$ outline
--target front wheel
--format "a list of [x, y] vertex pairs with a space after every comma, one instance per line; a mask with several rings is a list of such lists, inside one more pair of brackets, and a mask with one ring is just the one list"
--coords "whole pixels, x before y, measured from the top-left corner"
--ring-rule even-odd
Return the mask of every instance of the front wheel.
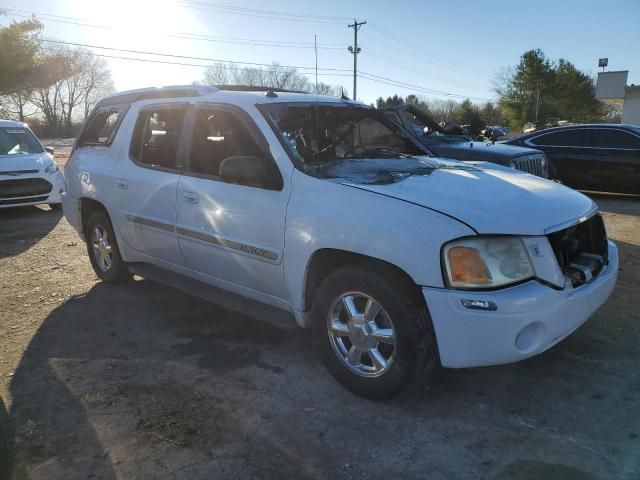
[[408, 283], [393, 271], [381, 273], [360, 267], [348, 266], [340, 269], [326, 277], [317, 290], [313, 305], [313, 324], [316, 347], [330, 373], [346, 388], [361, 396], [372, 399], [386, 399], [408, 391], [418, 384], [433, 367], [436, 359], [436, 345], [430, 318], [424, 304]]

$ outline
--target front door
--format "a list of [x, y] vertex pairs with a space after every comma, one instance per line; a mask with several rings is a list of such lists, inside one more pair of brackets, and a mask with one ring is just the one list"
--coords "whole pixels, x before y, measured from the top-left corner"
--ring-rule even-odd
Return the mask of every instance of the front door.
[[176, 196], [181, 173], [184, 146], [183, 131], [188, 109], [185, 104], [164, 104], [144, 107], [138, 114], [130, 147], [126, 154], [127, 158], [118, 163], [112, 175], [117, 196], [117, 210], [119, 229], [125, 241], [134, 249], [162, 261], [180, 265], [184, 264], [175, 232], [176, 212]]
[[[290, 192], [288, 182], [284, 182], [272, 158], [266, 141], [247, 113], [234, 107], [209, 104], [197, 105], [193, 113], [193, 127], [187, 168], [178, 185], [177, 202], [177, 233], [186, 264], [189, 268], [218, 279], [228, 288], [241, 287], [284, 299], [283, 258], [286, 209]], [[220, 168], [224, 160], [247, 156], [260, 157], [278, 179], [279, 185], [244, 184], [223, 179], [220, 174]]]

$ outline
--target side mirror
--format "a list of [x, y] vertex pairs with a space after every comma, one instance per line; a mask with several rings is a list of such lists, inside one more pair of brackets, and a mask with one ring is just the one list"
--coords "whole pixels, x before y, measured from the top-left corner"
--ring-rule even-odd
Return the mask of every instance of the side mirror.
[[51, 155], [54, 155], [54, 148], [52, 147], [45, 147], [45, 151]]
[[281, 183], [280, 177], [275, 175], [271, 170], [267, 168], [265, 160], [261, 157], [246, 155], [248, 156], [234, 156], [226, 158], [221, 162], [219, 170], [219, 176], [227, 182], [271, 189], [278, 189]]

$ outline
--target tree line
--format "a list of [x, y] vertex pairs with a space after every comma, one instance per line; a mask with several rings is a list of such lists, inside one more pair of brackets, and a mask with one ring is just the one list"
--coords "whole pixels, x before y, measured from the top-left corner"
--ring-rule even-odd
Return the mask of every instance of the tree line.
[[307, 92], [338, 97], [349, 94], [342, 86], [331, 85], [323, 82], [313, 82], [307, 77], [299, 73], [295, 67], [283, 66], [276, 62], [267, 67], [257, 67], [243, 68], [231, 63], [217, 62], [208, 67], [205, 71], [202, 83], [215, 86], [220, 85], [238, 85], [273, 88]]
[[75, 136], [79, 125], [86, 118], [100, 98], [113, 92], [114, 88], [109, 68], [105, 60], [83, 49], [48, 45], [40, 40], [42, 25], [36, 18], [13, 23], [0, 29], [0, 118], [12, 118], [27, 123], [41, 136]]

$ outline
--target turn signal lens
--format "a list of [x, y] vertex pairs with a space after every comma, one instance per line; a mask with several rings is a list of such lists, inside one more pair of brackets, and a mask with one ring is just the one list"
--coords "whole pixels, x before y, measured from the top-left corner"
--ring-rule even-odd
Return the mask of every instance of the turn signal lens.
[[478, 250], [472, 247], [456, 246], [451, 248], [447, 251], [448, 263], [450, 273], [450, 277], [453, 284], [480, 285], [486, 285], [491, 283], [492, 279], [488, 269]]

